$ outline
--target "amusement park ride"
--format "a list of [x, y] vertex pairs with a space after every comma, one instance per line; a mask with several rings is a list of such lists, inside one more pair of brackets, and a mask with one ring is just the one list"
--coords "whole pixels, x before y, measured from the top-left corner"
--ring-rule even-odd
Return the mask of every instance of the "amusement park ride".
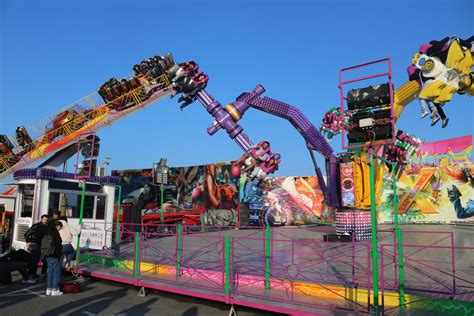
[[[442, 128], [446, 127], [449, 120], [444, 113], [443, 107], [455, 93], [474, 95], [474, 81], [473, 65], [474, 37], [464, 40], [454, 36], [422, 45], [414, 56], [408, 68], [409, 81], [395, 90], [392, 81], [392, 66], [390, 58], [339, 70], [340, 107], [328, 110], [319, 129], [296, 107], [262, 95], [266, 91], [262, 85], [240, 95], [233, 102], [223, 105], [206, 90], [209, 78], [194, 61], [176, 64], [171, 54], [150, 58], [133, 67], [133, 76], [119, 80], [113, 78], [102, 85], [97, 92], [84, 97], [58, 112], [45, 124], [38, 124], [33, 128], [18, 127], [14, 136], [0, 135], [0, 179], [12, 174], [17, 179], [54, 179], [57, 173], [45, 168], [58, 167], [75, 154], [81, 152], [84, 159], [82, 163], [78, 161], [74, 178], [87, 182], [82, 187], [82, 204], [86, 190], [93, 189], [93, 182], [107, 183], [108, 189], [97, 188], [91, 200], [95, 206], [105, 195], [114, 196], [116, 180], [105, 177], [94, 178], [93, 169], [98, 152], [98, 139], [95, 132], [137, 111], [166, 96], [175, 97], [178, 93], [181, 110], [198, 100], [215, 120], [206, 130], [211, 136], [224, 129], [245, 153], [232, 164], [241, 166], [240, 172], [248, 178], [262, 180], [277, 170], [281, 160], [280, 154], [272, 150], [269, 141], [252, 142], [239, 123], [250, 107], [288, 120], [304, 138], [314, 166], [319, 185], [324, 194], [326, 204], [337, 209], [342, 215], [348, 210], [371, 210], [372, 249], [374, 301], [378, 302], [377, 239], [375, 205], [380, 202], [379, 196], [386, 166], [391, 171], [393, 181], [422, 143], [420, 139], [396, 128], [396, 122], [407, 105], [418, 98], [422, 109], [421, 118], [431, 114], [432, 126], [442, 120]], [[179, 214], [167, 214], [163, 220], [163, 214], [144, 216], [143, 220], [152, 223], [174, 223], [186, 220], [185, 216], [194, 216], [193, 212]], [[346, 75], [354, 70], [363, 71], [373, 65], [382, 65], [387, 70], [347, 80]], [[343, 153], [335, 154], [328, 140], [341, 133]], [[325, 158], [326, 179], [316, 161], [314, 150]], [[39, 169], [23, 169], [29, 165], [45, 158]], [[400, 239], [397, 216], [394, 216], [397, 246]], [[382, 80], [378, 85], [363, 85], [364, 80]], [[402, 249], [398, 249], [399, 266], [403, 266]], [[347, 86], [356, 83], [359, 87], [348, 90]], [[98, 211], [94, 209], [94, 219], [99, 219]], [[32, 224], [33, 215], [30, 220], [19, 224]], [[47, 205], [45, 201], [36, 201], [40, 205]], [[113, 205], [103, 206], [111, 211]], [[393, 203], [396, 210], [396, 192]], [[82, 211], [79, 223], [82, 223]]]
[[[242, 93], [235, 101], [223, 106], [206, 89], [209, 79], [194, 61], [176, 65], [171, 54], [153, 57], [133, 67], [134, 75], [120, 81], [113, 78], [102, 85], [98, 91], [79, 100], [61, 110], [46, 125], [36, 124], [34, 128], [18, 127], [14, 136], [0, 135], [0, 179], [37, 161], [49, 157], [40, 167], [57, 167], [78, 151], [77, 143], [102, 128], [168, 95], [180, 94], [181, 110], [198, 99], [215, 120], [207, 130], [210, 136], [222, 129], [226, 131], [245, 153], [245, 159], [240, 159], [242, 169], [249, 177], [262, 179], [277, 170], [281, 159], [279, 154], [271, 151], [269, 142], [261, 142], [255, 145], [245, 133], [239, 122], [250, 107], [288, 120], [304, 138], [311, 156], [319, 182], [324, 193], [327, 204], [336, 207], [366, 207], [371, 204], [367, 199], [368, 186], [360, 179], [354, 179], [360, 183], [356, 189], [344, 179], [340, 180], [341, 164], [360, 162], [360, 158], [371, 161], [365, 154], [376, 152], [389, 161], [403, 163], [421, 144], [420, 140], [395, 128], [395, 122], [400, 116], [405, 106], [418, 97], [432, 112], [433, 125], [438, 121], [444, 104], [450, 101], [454, 93], [474, 95], [472, 64], [472, 38], [463, 40], [454, 36], [422, 45], [414, 57], [408, 71], [411, 80], [393, 91], [391, 61], [387, 59], [375, 62], [388, 64], [387, 72], [344, 81], [343, 74], [355, 68], [360, 68], [374, 63], [367, 64], [341, 70], [339, 83], [341, 106], [327, 112], [319, 129], [297, 108], [277, 100], [261, 96], [266, 90], [259, 84], [251, 91]], [[344, 85], [354, 82], [379, 77], [387, 77], [388, 81], [380, 85], [351, 90], [344, 94]], [[347, 153], [336, 156], [323, 134], [329, 139], [343, 132], [342, 143]], [[316, 151], [326, 159], [327, 185], [312, 152]], [[444, 127], [448, 122], [444, 119]]]

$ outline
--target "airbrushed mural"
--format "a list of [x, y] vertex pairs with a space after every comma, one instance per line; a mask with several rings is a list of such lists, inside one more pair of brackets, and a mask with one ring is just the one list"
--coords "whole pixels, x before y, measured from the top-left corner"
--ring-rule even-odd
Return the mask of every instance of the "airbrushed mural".
[[[199, 209], [204, 210], [203, 215], [204, 225], [238, 225], [238, 186], [239, 174], [232, 174], [232, 165], [224, 162], [210, 165], [169, 168], [168, 184], [164, 185], [163, 206], [165, 214]], [[130, 204], [134, 213], [141, 209], [141, 216], [159, 214], [161, 205], [160, 188], [158, 184], [154, 186], [152, 168], [137, 170], [117, 170], [112, 172], [113, 175], [121, 177], [122, 193], [121, 200], [122, 204]]]
[[248, 225], [269, 225], [273, 226], [319, 224], [324, 223], [334, 223], [335, 219], [335, 211], [324, 204], [324, 197], [322, 192], [319, 187], [317, 177], [313, 176], [307, 177], [294, 177], [268, 178], [262, 181], [258, 186], [258, 180], [253, 180], [243, 177], [241, 179], [240, 191], [241, 203], [240, 207], [241, 215], [241, 225], [248, 219]]
[[[474, 166], [472, 162], [472, 135], [434, 142], [425, 142], [399, 178], [397, 184], [397, 193], [399, 204], [398, 208], [399, 220], [406, 222], [442, 222], [463, 221], [474, 222]], [[383, 189], [382, 198], [382, 204], [379, 210], [379, 221], [384, 222], [393, 220], [392, 204], [393, 194], [390, 181], [386, 179]]]
[[[316, 176], [267, 178], [262, 181], [241, 176], [240, 170], [231, 163], [219, 163], [210, 165], [170, 168], [168, 184], [164, 186], [163, 208], [167, 214], [191, 210], [203, 210], [203, 224], [213, 226], [243, 225], [260, 226], [264, 225], [283, 226], [318, 224], [331, 224], [335, 222], [335, 210], [325, 204], [323, 195]], [[472, 161], [472, 135], [447, 140], [424, 143], [403, 171], [398, 177], [397, 188], [399, 220], [403, 222], [474, 222], [474, 165]], [[132, 210], [141, 210], [142, 216], [160, 212], [160, 187], [154, 184], [151, 169], [113, 171], [113, 175], [121, 177], [122, 191], [121, 203], [132, 205]], [[390, 179], [385, 178], [382, 190], [382, 202], [378, 210], [378, 222], [391, 222], [393, 218], [392, 204], [393, 196]]]
[[177, 185], [177, 204], [179, 209], [185, 209], [190, 206], [194, 207], [198, 205], [206, 210], [203, 215], [204, 224], [212, 226], [234, 226], [239, 224], [238, 211], [239, 204], [238, 197], [239, 172], [232, 172], [233, 166], [227, 163], [218, 163], [216, 164], [195, 167], [173, 168], [174, 176], [174, 181]]

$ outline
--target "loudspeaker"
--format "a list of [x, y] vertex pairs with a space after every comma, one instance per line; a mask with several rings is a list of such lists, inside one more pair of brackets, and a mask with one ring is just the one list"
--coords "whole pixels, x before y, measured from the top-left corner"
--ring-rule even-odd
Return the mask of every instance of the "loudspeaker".
[[347, 135], [347, 136], [349, 144], [354, 143], [359, 143], [369, 141], [370, 139], [368, 134], [367, 131], [363, 130], [351, 130]]
[[362, 119], [371, 118], [375, 120], [386, 119], [390, 119], [391, 117], [391, 109], [376, 109], [371, 111], [369, 110], [362, 111], [358, 111], [352, 114], [350, 118], [350, 123], [358, 123]]
[[373, 130], [373, 131], [375, 134], [375, 140], [380, 140], [391, 139], [392, 137], [392, 126], [389, 122], [389, 124], [376, 126], [375, 127]]
[[352, 242], [352, 236], [350, 235], [344, 234], [339, 236], [339, 240], [342, 242]]
[[341, 202], [343, 207], [354, 206], [355, 204], [355, 195], [354, 168], [352, 162], [340, 163], [340, 172], [341, 198]]
[[327, 234], [323, 235], [323, 241], [326, 242], [337, 242], [338, 240], [338, 236], [335, 234]]
[[365, 129], [356, 129], [348, 132], [347, 136], [349, 144], [356, 143], [385, 140], [392, 139], [392, 125], [390, 123], [383, 125], [376, 125], [371, 128]]
[[347, 105], [349, 110], [358, 110], [368, 108], [379, 107], [390, 104], [390, 92], [388, 83], [377, 85], [363, 88], [350, 90], [347, 94]]

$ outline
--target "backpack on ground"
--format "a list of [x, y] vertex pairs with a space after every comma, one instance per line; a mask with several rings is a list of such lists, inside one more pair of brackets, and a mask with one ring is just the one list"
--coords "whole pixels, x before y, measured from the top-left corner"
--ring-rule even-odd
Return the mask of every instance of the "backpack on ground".
[[50, 256], [54, 255], [55, 251], [55, 248], [53, 238], [51, 235], [45, 235], [42, 240], [41, 243], [41, 255], [47, 257], [45, 256]]
[[76, 293], [80, 292], [81, 288], [81, 287], [80, 283], [74, 282], [72, 283], [61, 283], [60, 286], [60, 290], [64, 293]]

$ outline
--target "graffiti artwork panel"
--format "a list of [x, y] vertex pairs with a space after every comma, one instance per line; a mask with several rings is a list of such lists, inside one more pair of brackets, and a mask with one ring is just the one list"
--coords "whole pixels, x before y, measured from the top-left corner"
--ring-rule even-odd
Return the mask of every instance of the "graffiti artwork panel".
[[198, 206], [205, 210], [203, 216], [204, 224], [213, 226], [234, 225], [238, 225], [238, 183], [240, 175], [232, 172], [232, 165], [227, 163], [219, 163], [210, 165], [187, 167], [171, 168], [171, 182], [175, 184], [176, 188], [176, 197], [175, 206], [177, 210], [184, 210], [196, 208]]
[[[218, 164], [184, 167], [174, 167], [169, 169], [168, 178], [168, 184], [163, 186], [163, 209], [165, 214], [195, 210], [203, 210], [203, 220], [206, 225], [238, 225], [238, 186], [239, 174], [232, 173], [232, 165], [228, 163], [216, 163]], [[121, 204], [132, 204], [132, 210], [141, 210], [141, 216], [159, 214], [161, 205], [161, 187], [153, 183], [153, 173], [151, 169], [112, 171], [113, 175], [120, 176], [122, 189], [121, 197]]]
[[[152, 208], [159, 207], [159, 201], [157, 201], [157, 191], [159, 194], [159, 188], [153, 184], [152, 168], [148, 169], [115, 170], [111, 171], [113, 176], [119, 176], [120, 178], [121, 193], [120, 200], [122, 204], [130, 204], [136, 207], [144, 208], [146, 206]], [[116, 194], [118, 195], [120, 191], [116, 190]]]
[[[474, 166], [472, 162], [472, 135], [460, 137], [441, 141], [424, 143], [420, 149], [403, 172], [399, 175], [397, 183], [398, 208], [399, 220], [406, 222], [456, 222], [463, 221], [474, 222]], [[391, 183], [388, 178], [384, 183], [383, 193], [382, 197], [383, 201], [379, 215], [379, 222], [393, 221], [393, 192], [391, 188]]]
[[245, 216], [247, 216], [249, 225], [255, 225], [259, 226], [266, 225], [276, 226], [291, 225], [300, 225], [322, 223], [334, 223], [335, 219], [335, 215], [334, 210], [326, 206], [323, 194], [319, 187], [317, 177], [312, 176], [308, 177], [298, 177], [268, 178], [260, 182], [242, 177], [241, 182], [241, 222], [245, 222]]

